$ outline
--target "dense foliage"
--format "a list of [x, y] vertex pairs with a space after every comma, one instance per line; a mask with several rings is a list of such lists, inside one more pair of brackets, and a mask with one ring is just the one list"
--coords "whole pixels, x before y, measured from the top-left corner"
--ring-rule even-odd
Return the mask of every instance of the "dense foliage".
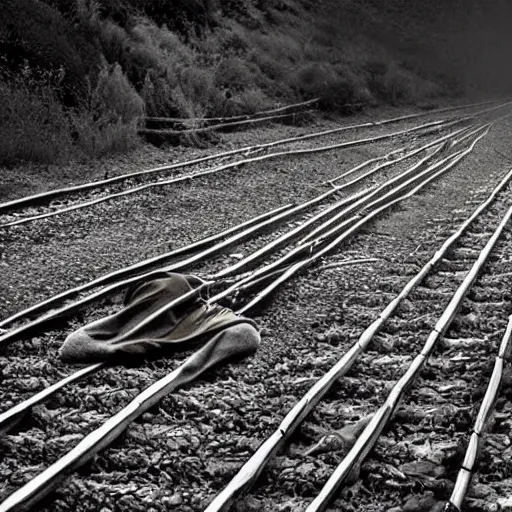
[[[73, 0], [0, 0], [0, 53], [1, 137], [7, 141], [0, 152], [0, 162], [8, 163], [23, 158], [48, 161], [79, 156], [97, 156], [113, 150], [125, 150], [136, 142], [137, 123], [145, 115], [197, 117], [248, 113], [282, 103], [320, 96], [322, 108], [333, 110], [384, 101], [396, 104], [419, 101], [444, 93], [460, 92], [477, 81], [463, 48], [466, 34], [482, 11], [482, 0], [445, 2], [421, 0], [369, 0], [343, 0], [314, 2], [307, 0]], [[505, 29], [512, 10], [498, 0], [496, 10]], [[499, 57], [488, 68], [495, 71]], [[449, 30], [458, 23], [460, 30]]]

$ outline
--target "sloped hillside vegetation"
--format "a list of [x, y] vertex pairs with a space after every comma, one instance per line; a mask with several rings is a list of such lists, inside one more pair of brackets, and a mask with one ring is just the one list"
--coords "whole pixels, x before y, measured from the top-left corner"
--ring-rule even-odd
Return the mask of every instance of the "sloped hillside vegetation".
[[21, 159], [47, 162], [96, 157], [115, 151], [124, 151], [137, 144], [137, 129], [144, 115], [190, 118], [244, 114], [286, 103], [319, 97], [322, 109], [342, 112], [379, 102], [396, 104], [416, 102], [444, 94], [461, 92], [461, 85], [448, 62], [436, 66], [435, 56], [427, 53], [431, 43], [426, 35], [438, 26], [436, 14], [422, 30], [417, 19], [415, 30], [405, 30], [404, 17], [413, 12], [410, 4], [421, 4], [426, 12], [432, 11], [425, 2], [388, 2], [347, 0], [314, 2], [309, 0], [98, 0], [0, 0], [3, 15], [0, 19], [0, 135], [3, 141], [0, 151], [0, 163], [9, 164]]

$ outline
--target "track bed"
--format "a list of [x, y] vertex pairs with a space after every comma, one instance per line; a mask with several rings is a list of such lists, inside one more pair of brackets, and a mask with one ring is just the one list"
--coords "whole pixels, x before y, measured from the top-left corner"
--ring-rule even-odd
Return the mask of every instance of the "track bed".
[[[252, 314], [262, 329], [262, 345], [252, 358], [214, 370], [187, 388], [175, 392], [136, 420], [116, 442], [62, 482], [37, 509], [54, 511], [131, 510], [204, 511], [310, 387], [355, 343], [363, 331], [503, 178], [511, 165], [500, 155], [507, 153], [511, 120], [502, 120], [457, 165], [412, 196], [373, 219], [311, 267], [287, 282]], [[445, 131], [401, 137], [356, 148], [251, 165], [235, 173], [218, 174], [63, 215], [10, 228], [3, 239], [2, 278], [7, 292], [1, 309], [3, 318], [61, 291], [121, 267], [186, 244], [290, 202], [303, 203], [333, 188], [328, 182], [362, 162], [402, 147], [411, 151], [458, 128], [453, 126]], [[468, 293], [454, 321], [405, 396], [376, 445], [350, 481], [344, 484], [326, 510], [406, 511], [417, 502], [440, 508], [450, 497], [499, 344], [511, 313], [510, 229], [507, 225], [481, 274]], [[511, 203], [510, 185], [505, 187], [438, 265], [397, 309], [346, 375], [337, 380], [325, 397], [266, 468], [250, 493], [232, 506], [238, 511], [305, 511], [347, 452], [348, 447], [305, 454], [322, 436], [374, 413], [406, 370]], [[108, 367], [52, 396], [1, 439], [0, 473], [7, 477], [0, 487], [2, 499], [40, 473], [144, 389], [178, 365], [186, 353], [173, 360], [154, 360], [134, 368]], [[119, 308], [120, 294], [81, 309], [67, 324], [60, 320], [39, 333], [7, 345], [0, 359], [2, 373], [0, 413], [71, 372], [57, 360], [57, 351], [67, 331]], [[510, 375], [506, 374], [467, 503], [476, 511], [510, 495], [512, 475], [503, 455], [509, 448]], [[384, 184], [420, 162], [433, 148], [365, 178], [304, 213], [186, 269], [206, 277], [236, 262], [303, 223], [335, 201]], [[259, 263], [269, 263], [286, 254], [287, 244]], [[328, 265], [349, 260], [371, 260], [347, 266]], [[364, 175], [364, 170], [352, 173], [350, 180]]]

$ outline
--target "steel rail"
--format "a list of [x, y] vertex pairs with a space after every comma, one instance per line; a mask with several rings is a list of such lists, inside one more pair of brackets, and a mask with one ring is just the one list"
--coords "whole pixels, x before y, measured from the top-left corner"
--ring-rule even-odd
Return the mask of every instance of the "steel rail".
[[[326, 243], [332, 238], [341, 232], [350, 235], [353, 229], [358, 227], [361, 221], [360, 219], [364, 212], [359, 213], [339, 224], [327, 232], [322, 234], [317, 239], [301, 243], [299, 240], [299, 245], [284, 256], [273, 262], [253, 272], [246, 280], [254, 279], [274, 271], [290, 261], [296, 260], [303, 255], [312, 254], [315, 249], [319, 246]], [[448, 164], [445, 168], [435, 174], [435, 177], [447, 171], [473, 150], [476, 144], [481, 138], [485, 136], [490, 128], [490, 124], [483, 127], [486, 131], [476, 138], [468, 149], [460, 151], [437, 162], [415, 177], [412, 178], [395, 189], [389, 192], [390, 197], [401, 190], [409, 188], [419, 178], [430, 174], [443, 164]], [[385, 198], [378, 198], [374, 202], [367, 206], [367, 210], [378, 205]], [[288, 279], [288, 275], [293, 275], [293, 270], [291, 269], [281, 276], [282, 281]], [[267, 296], [272, 292], [272, 287], [259, 293]], [[254, 305], [260, 300], [257, 296], [254, 300]], [[237, 285], [244, 282], [243, 278]], [[225, 293], [230, 293], [229, 287]], [[330, 224], [329, 220], [324, 224]], [[325, 231], [326, 228], [319, 231]]]
[[[414, 152], [397, 158], [392, 158], [397, 154], [401, 154], [402, 148], [397, 150], [394, 150], [383, 156], [370, 159], [360, 164], [356, 167], [336, 177], [331, 180], [327, 180], [324, 184], [329, 184], [333, 186], [335, 182], [346, 177], [351, 174], [358, 171], [371, 164], [383, 160], [389, 160], [379, 168], [382, 169], [388, 166], [393, 165], [398, 162], [415, 154]], [[440, 138], [417, 149], [417, 152], [432, 146], [437, 142], [441, 142], [441, 140], [448, 140], [453, 136], [461, 134], [465, 132], [469, 132], [454, 143], [459, 143], [473, 135], [473, 134], [480, 129], [478, 128], [470, 133], [471, 127], [465, 127]], [[508, 113], [493, 120], [492, 123], [496, 123], [508, 118], [512, 115]], [[502, 106], [509, 105], [507, 103]]]
[[[384, 183], [378, 187], [364, 198], [358, 202], [361, 207], [365, 207], [366, 205], [373, 204], [371, 201], [376, 197], [379, 197], [382, 192], [391, 187], [397, 183], [399, 184], [411, 175], [413, 176], [404, 183], [408, 184], [412, 183], [416, 178], [414, 174], [417, 170], [422, 168], [427, 163], [436, 157], [440, 152], [442, 148], [439, 146], [431, 153], [423, 158], [410, 168]], [[341, 212], [334, 216], [324, 225], [318, 227], [309, 233], [298, 242], [299, 244], [303, 244], [314, 238], [319, 234], [323, 232], [326, 228], [335, 223], [344, 217], [344, 212]], [[439, 161], [428, 168], [429, 171], [440, 165]], [[347, 214], [356, 209], [352, 207], [349, 211], [347, 207]]]
[[460, 139], [456, 139], [454, 143], [457, 143], [471, 136], [475, 130], [471, 131], [471, 127], [465, 127], [450, 133], [432, 141], [412, 151], [399, 156], [395, 159], [394, 156], [403, 152], [403, 148], [400, 148], [380, 157], [376, 157], [368, 160], [328, 181], [324, 182], [324, 184], [329, 184], [334, 186], [334, 183], [358, 171], [371, 164], [384, 160], [384, 163], [378, 166], [378, 169], [381, 170], [407, 159], [421, 152], [442, 142], [447, 141], [468, 131], [467, 135], [462, 136]]
[[[263, 281], [268, 280], [270, 276], [280, 275], [285, 272], [288, 268], [282, 268], [283, 264], [282, 261], [279, 266], [282, 267], [275, 270], [271, 266], [272, 273], [267, 269], [262, 277], [258, 272], [250, 274], [245, 278], [240, 280], [223, 292], [218, 295], [218, 299], [223, 298], [231, 294], [237, 290], [245, 290], [249, 287], [259, 284]], [[16, 411], [12, 412], [8, 411], [0, 416], [0, 430], [9, 428], [7, 425], [13, 424], [13, 418], [20, 417], [28, 411], [34, 404], [46, 399], [50, 394], [44, 391], [39, 394], [39, 398], [36, 396], [18, 405]], [[54, 392], [62, 388], [67, 382], [66, 378], [64, 383], [56, 383], [54, 386]], [[219, 274], [207, 278], [211, 280], [222, 278]], [[71, 375], [69, 383], [81, 378], [81, 375], [75, 379]], [[83, 375], [89, 375], [89, 371]]]
[[[1, 329], [17, 320], [42, 311], [77, 294], [111, 282], [140, 270], [143, 270], [165, 260], [189, 253], [206, 246], [226, 236], [267, 217], [279, 212], [282, 208], [278, 208], [227, 230], [184, 247], [143, 261], [100, 277], [92, 281], [63, 292], [57, 295], [8, 317], [0, 322]], [[442, 137], [436, 139], [421, 147], [407, 153], [401, 157], [377, 167], [350, 182], [340, 186], [333, 185], [334, 189], [317, 197], [318, 200], [322, 200], [339, 191], [349, 187], [361, 180], [389, 166], [416, 155], [420, 152], [468, 130], [468, 128], [463, 128]], [[286, 205], [282, 209], [290, 209], [290, 213], [294, 214], [297, 210], [292, 210], [292, 205]], [[350, 169], [346, 174], [351, 174]], [[306, 205], [312, 204], [308, 201]]]
[[[0, 415], [0, 434], [4, 434], [14, 427], [29, 411], [32, 407], [44, 401], [68, 384], [78, 381], [102, 368], [109, 366], [108, 363], [101, 362], [87, 366], [37, 393], [26, 400], [9, 409]], [[154, 318], [166, 310], [179, 306], [193, 297], [198, 295], [203, 289], [212, 284], [211, 280], [204, 283], [167, 304], [162, 308], [135, 327], [136, 329], [140, 329]], [[134, 333], [136, 331], [127, 333], [125, 337]]]
[[101, 203], [129, 195], [156, 188], [175, 184], [241, 167], [246, 165], [283, 157], [304, 155], [349, 148], [393, 138], [423, 130], [434, 129], [442, 129], [468, 121], [471, 117], [467, 117], [454, 121], [435, 121], [411, 128], [373, 137], [313, 148], [282, 151], [240, 160], [202, 171], [166, 180], [149, 183], [130, 188], [119, 192], [77, 204], [64, 208], [0, 224], [0, 228], [6, 228], [15, 226], [94, 206]]
[[193, 122], [217, 122], [221, 123], [225, 121], [229, 122], [241, 120], [258, 116], [265, 116], [271, 114], [282, 112], [286, 112], [288, 110], [292, 110], [298, 107], [307, 107], [319, 102], [321, 98], [314, 98], [314, 99], [292, 104], [277, 108], [256, 112], [252, 114], [239, 115], [235, 116], [219, 117], [189, 118], [154, 117], [145, 117], [144, 121], [157, 122], [182, 123]]
[[[103, 365], [93, 365], [93, 366], [85, 368], [56, 383], [49, 388], [44, 390], [0, 415], [0, 433], [6, 432], [11, 428], [35, 405], [45, 400], [50, 396], [68, 384], [76, 381], [100, 369]], [[218, 295], [223, 298], [231, 294], [239, 287], [244, 291], [270, 278], [269, 274], [259, 279], [244, 279], [243, 282], [236, 283], [230, 287], [228, 293], [224, 292]], [[28, 326], [23, 326], [23, 333], [30, 332], [31, 329], [42, 325], [41, 320], [44, 322], [49, 321], [52, 317], [44, 317], [41, 319], [37, 319]], [[14, 341], [13, 335], [19, 334], [19, 330], [5, 334], [6, 341]], [[272, 273], [272, 275], [279, 275], [287, 269], [280, 269]], [[151, 272], [153, 278], [155, 277], [163, 270]], [[139, 275], [135, 280], [130, 280], [131, 283], [142, 278]], [[175, 265], [171, 270], [178, 270]], [[359, 192], [355, 197], [362, 195]], [[346, 203], [347, 199], [341, 202]], [[202, 252], [199, 256], [204, 255]], [[216, 277], [217, 280], [222, 278]], [[329, 190], [329, 194], [333, 192]]]
[[[388, 202], [367, 214], [340, 234], [340, 227], [335, 227], [326, 233], [322, 234], [319, 238], [305, 243], [302, 247], [307, 247], [308, 245], [312, 248], [317, 245], [328, 241], [326, 246], [305, 260], [298, 262], [285, 272], [275, 281], [261, 292], [248, 304], [243, 308], [243, 312], [247, 312], [263, 298], [269, 295], [280, 285], [287, 280], [291, 278], [294, 274], [310, 265], [318, 259], [327, 254], [348, 238], [362, 226], [378, 215], [392, 206], [410, 197], [432, 181], [446, 172], [454, 166], [468, 154], [470, 153], [478, 141], [488, 133], [486, 131], [474, 141], [471, 147], [466, 150], [450, 156], [441, 161], [447, 165], [431, 175], [431, 169], [428, 169], [416, 177], [410, 180], [417, 179], [419, 177], [428, 176], [426, 179], [412, 189], [395, 199]], [[382, 202], [387, 197], [394, 197], [399, 189], [408, 188], [409, 183], [406, 182], [377, 200], [374, 203]], [[336, 236], [335, 240], [328, 242], [333, 236]], [[437, 168], [440, 162], [432, 166]]]
[[42, 311], [54, 305], [79, 293], [84, 292], [93, 288], [106, 285], [120, 278], [131, 275], [135, 272], [144, 270], [154, 265], [179, 256], [185, 255], [210, 246], [223, 239], [255, 225], [260, 225], [261, 222], [292, 209], [295, 206], [291, 203], [272, 210], [243, 222], [214, 235], [201, 239], [193, 243], [165, 253], [142, 261], [115, 271], [111, 272], [89, 282], [65, 291], [35, 305], [25, 309], [0, 321], [0, 328], [4, 328], [16, 321], [28, 316]]
[[[0, 436], [5, 434], [17, 425], [31, 410], [34, 406], [42, 403], [59, 391], [68, 385], [95, 373], [101, 369], [110, 366], [108, 363], [102, 362], [87, 366], [69, 375], [0, 414]], [[285, 267], [261, 278], [246, 282], [237, 289], [237, 287], [232, 288], [232, 293], [244, 293], [283, 273], [287, 268]], [[180, 297], [162, 307], [152, 318], [168, 309], [175, 307], [207, 287], [218, 283], [208, 280], [187, 294]], [[135, 326], [132, 334], [145, 325], [149, 321], [145, 321]], [[230, 294], [221, 293], [216, 296], [223, 298]]]
[[[303, 244], [310, 240], [325, 229], [324, 227], [320, 226], [312, 231], [298, 242], [299, 244]], [[490, 128], [490, 124], [486, 124], [472, 131], [459, 140], [458, 142], [477, 134]], [[408, 174], [405, 172], [380, 186], [383, 191], [391, 185], [393, 181], [400, 182]], [[443, 147], [439, 147], [430, 157], [426, 157], [419, 162], [410, 170], [415, 170], [423, 165], [431, 158], [435, 156], [438, 152], [442, 151]], [[327, 224], [327, 226], [334, 223], [341, 217], [343, 212], [331, 218]], [[379, 200], [378, 198], [375, 202], [371, 203], [368, 207], [373, 207]], [[375, 197], [379, 195], [374, 193], [380, 189], [378, 189], [372, 193]], [[435, 166], [439, 164], [434, 164]]]
[[197, 134], [241, 126], [245, 126], [255, 124], [304, 115], [311, 114], [316, 110], [306, 110], [262, 117], [253, 118], [242, 120], [202, 126], [195, 128], [174, 129], [162, 128], [141, 128], [137, 130], [137, 133], [141, 135], [171, 135], [176, 136]]
[[[271, 294], [273, 289], [292, 276], [295, 272], [308, 265], [346, 239], [362, 225], [388, 207], [384, 205], [369, 213], [361, 219], [361, 214], [357, 214], [321, 235], [316, 239], [298, 246], [277, 260], [255, 271], [248, 277], [237, 282], [237, 286], [247, 281], [261, 277], [281, 267], [290, 261], [297, 260], [300, 256], [310, 254], [309, 258], [303, 259], [291, 267], [272, 285], [261, 292], [250, 304], [245, 306], [243, 311], [246, 312], [259, 302], [263, 298]], [[397, 191], [408, 188], [416, 180], [420, 177], [428, 176], [433, 171], [445, 163], [446, 166], [402, 196], [394, 202], [398, 202], [411, 196], [428, 183], [450, 169], [471, 152], [476, 144], [488, 132], [484, 132], [473, 143], [470, 148], [450, 156], [434, 164], [421, 174], [387, 193], [388, 197], [396, 196]], [[314, 253], [315, 249], [328, 243], [320, 252]], [[371, 206], [375, 206], [385, 198], [375, 200]], [[338, 237], [333, 243], [328, 241], [337, 235]], [[231, 291], [229, 287], [224, 293], [229, 294]], [[392, 205], [392, 201], [386, 205]]]
[[[288, 264], [287, 273], [293, 266], [293, 262], [300, 259], [298, 265], [308, 261], [313, 262], [312, 258], [317, 254], [314, 252], [327, 243], [334, 237], [340, 234], [349, 232], [351, 228], [361, 220], [362, 212], [358, 213], [338, 224], [330, 230], [321, 234], [315, 239], [299, 245], [292, 249], [287, 253], [276, 260], [256, 270], [237, 281], [233, 287], [238, 287], [255, 279], [261, 279]], [[407, 183], [399, 186], [388, 193], [390, 196], [395, 194], [400, 190], [407, 189], [414, 181], [418, 181], [422, 177], [432, 173], [435, 169], [459, 156], [461, 152], [450, 156], [434, 164], [421, 174], [413, 178]], [[323, 231], [329, 227], [331, 221], [326, 221], [321, 226], [326, 226]], [[254, 300], [254, 304], [260, 301], [262, 297], [257, 296]], [[260, 292], [266, 295], [270, 295], [272, 288], [267, 291]], [[231, 293], [231, 288], [227, 288], [224, 292], [227, 295]], [[217, 277], [216, 275], [208, 276], [209, 279]], [[284, 272], [280, 278], [286, 279]]]
[[[329, 208], [321, 212], [293, 230], [282, 235], [257, 251], [239, 261], [231, 267], [215, 274], [216, 277], [226, 277], [247, 269], [265, 254], [289, 241], [313, 224], [317, 223], [320, 219], [328, 215], [331, 215], [347, 203], [340, 201]], [[428, 155], [411, 167], [397, 176], [372, 190], [367, 190], [363, 196], [337, 214], [328, 221], [323, 223], [307, 235], [306, 239], [315, 238], [309, 235], [325, 230], [326, 225], [336, 222], [368, 204], [373, 198], [378, 195], [389, 186], [412, 174], [435, 156], [438, 150]], [[376, 171], [371, 171], [364, 176], [364, 178]], [[349, 186], [354, 183], [351, 182], [343, 186]], [[302, 245], [304, 238], [298, 243]]]
[[[405, 373], [392, 388], [385, 402], [362, 432], [346, 456], [337, 467], [320, 492], [307, 508], [305, 512], [319, 512], [325, 509], [343, 482], [355, 467], [362, 462], [374, 445], [380, 434], [390, 419], [399, 402], [410, 385], [417, 376], [439, 340], [445, 333], [458, 312], [467, 293], [479, 275], [489, 256], [512, 216], [512, 208], [511, 206], [480, 253], [477, 259], [456, 291], [428, 337], [421, 351], [412, 362]], [[470, 459], [474, 451], [474, 446], [471, 446]]]
[[[279, 140], [257, 145], [240, 148], [183, 162], [161, 166], [141, 171], [132, 172], [106, 179], [52, 190], [0, 203], [0, 213], [37, 203], [70, 193], [88, 190], [132, 178], [186, 167], [239, 154], [263, 150], [280, 145], [317, 138], [336, 133], [375, 126], [381, 126], [411, 119], [452, 111], [463, 110], [496, 103], [495, 101], [477, 103], [463, 106], [450, 107], [392, 118], [376, 122], [369, 122], [345, 126], [332, 129]], [[506, 106], [509, 101], [473, 114], [473, 117], [492, 110]]]
[[207, 508], [205, 512], [224, 512], [254, 485], [268, 462], [285, 444], [290, 436], [326, 394], [337, 380], [348, 372], [361, 353], [365, 350], [384, 323], [393, 313], [404, 299], [421, 283], [435, 265], [440, 262], [445, 255], [478, 217], [495, 201], [497, 196], [512, 180], [512, 171], [511, 169], [490, 194], [445, 242], [441, 246], [433, 256], [407, 284], [397, 296], [386, 306], [377, 319], [366, 328], [352, 347], [329, 371], [320, 378], [288, 413], [275, 431], [267, 438], [227, 485], [214, 499]]
[[[206, 354], [214, 354], [215, 346], [212, 340], [196, 351], [173, 371], [151, 385], [138, 395], [127, 405], [92, 432], [87, 435], [72, 449], [42, 472], [0, 503], [0, 512], [26, 510], [32, 507], [53, 490], [65, 476], [85, 463], [100, 451], [108, 446], [137, 418], [174, 390], [190, 382], [212, 367], [231, 356], [229, 350], [218, 351], [219, 355], [206, 366], [199, 364]], [[187, 294], [162, 307], [155, 314], [159, 314], [171, 308], [197, 294], [199, 289], [212, 283], [207, 281]], [[85, 369], [89, 374], [105, 365], [99, 364]], [[218, 301], [220, 293], [207, 300], [206, 304], [212, 304]]]
[[[201, 247], [211, 245], [212, 241], [225, 238], [228, 232], [235, 233], [230, 237], [189, 258], [172, 265], [160, 268], [144, 274], [127, 279], [98, 292], [94, 296], [94, 301], [116, 291], [138, 279], [149, 278], [163, 271], [167, 272], [177, 270], [220, 252], [230, 246], [240, 242], [273, 224], [283, 221], [292, 216], [321, 202], [346, 187], [342, 186], [330, 190], [321, 194], [310, 200], [295, 206], [287, 205], [250, 220], [222, 233], [174, 251], [160, 255], [108, 274], [92, 281], [63, 292], [13, 315], [0, 322], [0, 328], [10, 324], [27, 316], [46, 309], [81, 292], [110, 283], [121, 277], [133, 274], [134, 272], [154, 265], [159, 262], [184, 254], [191, 252]], [[75, 303], [53, 312], [45, 318], [44, 322], [75, 310]], [[87, 296], [76, 303], [79, 307], [91, 302]], [[361, 193], [355, 193], [342, 201], [349, 202], [358, 198]], [[5, 336], [0, 336], [0, 344], [6, 341], [3, 337], [10, 336], [8, 332]], [[241, 232], [241, 227], [249, 226]], [[37, 325], [43, 325], [39, 321]]]
[[[198, 354], [203, 352], [207, 345], [200, 349], [180, 367], [167, 376], [153, 384], [100, 427], [88, 435], [69, 452], [36, 477], [8, 497], [0, 506], [0, 512], [6, 512], [32, 506], [54, 489], [67, 473], [82, 465], [121, 434], [133, 420], [142, 414], [179, 385], [189, 382], [206, 370], [206, 367], [191, 373], [183, 370], [193, 360], [198, 358]], [[329, 247], [323, 249], [307, 260], [308, 265], [333, 248], [331, 243]], [[303, 268], [307, 262], [301, 262], [284, 273], [296, 273], [299, 268]], [[214, 303], [226, 295], [222, 292], [209, 299], [207, 303]], [[382, 211], [399, 200], [395, 199], [376, 210]], [[413, 190], [416, 191], [432, 180], [431, 176]], [[246, 306], [237, 312], [242, 313], [250, 308]], [[400, 197], [400, 200], [412, 194], [410, 192]], [[174, 305], [168, 304], [163, 309], [168, 309]], [[282, 278], [278, 278], [275, 282], [283, 282]], [[375, 215], [369, 214], [368, 219]]]
[[[365, 198], [373, 193], [374, 187], [369, 187], [357, 193], [338, 201], [329, 207], [323, 210], [290, 231], [286, 232], [244, 258], [243, 258], [231, 266], [220, 271], [212, 275], [212, 277], [219, 278], [224, 278], [230, 276], [235, 275], [252, 267], [266, 255], [298, 237], [301, 233], [320, 221], [325, 217], [329, 217], [341, 208], [347, 207], [343, 211], [347, 214], [365, 204]], [[346, 207], [347, 204], [351, 205]]]
[[[166, 394], [176, 388], [176, 382], [178, 386], [192, 379], [186, 377], [183, 381], [182, 366], [168, 376], [154, 384], [135, 399], [125, 408], [109, 420], [101, 427], [88, 436], [66, 455], [30, 482], [10, 496], [0, 506], [2, 512], [32, 505], [53, 489], [63, 476], [64, 472], [69, 472], [85, 462], [119, 435], [128, 425], [132, 421], [159, 400]], [[412, 191], [378, 209], [380, 211], [410, 195], [439, 175], [440, 171], [419, 185]], [[225, 294], [221, 293], [211, 298], [208, 302], [215, 302]], [[325, 247], [316, 257], [320, 256], [326, 251]], [[195, 355], [185, 362], [185, 366], [195, 357]], [[239, 310], [239, 314], [248, 308], [246, 307]]]
[[83, 368], [64, 378], [27, 399], [21, 402], [4, 412], [0, 414], [0, 437], [16, 426], [19, 422], [34, 406], [43, 402], [67, 385], [82, 379], [91, 374], [96, 372], [106, 364], [98, 363]]
[[[306, 209], [324, 199], [336, 191], [330, 190], [314, 199], [284, 211], [270, 218], [234, 234], [211, 247], [186, 259], [170, 265], [125, 279], [106, 286], [100, 290], [86, 297], [52, 311], [16, 329], [10, 331], [0, 337], [0, 345], [13, 341], [56, 318], [75, 311], [85, 305], [114, 293], [142, 279], [148, 279], [155, 278], [163, 272], [171, 272], [180, 270], [202, 260], [207, 257], [218, 253], [227, 248], [240, 242], [270, 226], [287, 218], [302, 210]], [[64, 292], [58, 296], [32, 307], [31, 311], [42, 306], [46, 307], [50, 304], [62, 300], [64, 294], [69, 292]], [[91, 282], [76, 288], [92, 287]], [[99, 278], [93, 282], [97, 287], [98, 281], [105, 278]]]
[[453, 512], [462, 510], [462, 504], [468, 488], [475, 466], [480, 445], [485, 432], [485, 428], [492, 413], [498, 393], [503, 377], [503, 372], [505, 364], [510, 357], [511, 350], [512, 328], [512, 316], [509, 316], [508, 324], [500, 345], [495, 361], [494, 367], [472, 431], [465, 456], [458, 474], [450, 499], [446, 505], [445, 510]]
[[[357, 208], [363, 206], [384, 189], [389, 187], [394, 182], [398, 182], [408, 175], [415, 171], [436, 155], [437, 150], [398, 176], [388, 181], [360, 199], [355, 203], [321, 225], [298, 242], [299, 246], [303, 245], [307, 241], [326, 229], [330, 225], [346, 216]], [[215, 277], [224, 277], [238, 272], [251, 266], [254, 261], [261, 258], [264, 254], [288, 241], [305, 228], [314, 223], [323, 216], [324, 212], [323, 212], [290, 232], [284, 234], [252, 254], [241, 260], [231, 267], [213, 275]], [[432, 147], [435, 142], [440, 142], [446, 140], [446, 136], [439, 139], [407, 154], [391, 163], [392, 164], [405, 159], [416, 154], [421, 150]], [[350, 182], [343, 185], [343, 187], [351, 186], [362, 178], [366, 178], [375, 172], [389, 165], [389, 162], [372, 170]], [[458, 139], [455, 143], [477, 134], [481, 131], [487, 129], [490, 124], [478, 128]], [[331, 214], [342, 205], [338, 203], [327, 210], [325, 212]], [[351, 221], [355, 221], [358, 217], [356, 216], [351, 218], [344, 226], [348, 225]], [[429, 171], [432, 171], [441, 164], [436, 163]], [[465, 129], [456, 131], [457, 134], [467, 130]], [[375, 201], [367, 207], [375, 206]], [[297, 247], [298, 251], [304, 250]]]
[[[288, 262], [296, 260], [304, 255], [311, 254], [319, 246], [328, 242], [330, 238], [346, 232], [349, 227], [359, 223], [363, 212], [358, 213], [347, 219], [330, 230], [326, 232], [331, 223], [327, 221], [317, 229], [317, 238], [303, 243], [299, 242], [297, 246], [279, 259], [253, 272], [252, 276], [245, 278], [248, 280], [262, 276], [281, 267]], [[451, 167], [472, 150], [472, 148], [465, 151], [461, 151], [455, 155], [451, 155], [434, 164], [418, 175], [414, 177], [387, 193], [390, 196], [408, 188], [421, 178], [430, 174], [442, 165], [447, 164]], [[382, 199], [378, 199], [366, 206], [366, 210], [375, 206]], [[325, 232], [320, 234], [320, 230]], [[225, 292], [230, 292], [228, 288]]]

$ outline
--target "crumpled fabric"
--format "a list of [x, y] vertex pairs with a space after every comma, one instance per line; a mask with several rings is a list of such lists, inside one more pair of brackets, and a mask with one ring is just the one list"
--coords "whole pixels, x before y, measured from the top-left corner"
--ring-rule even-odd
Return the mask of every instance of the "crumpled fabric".
[[[150, 352], [167, 349], [176, 350], [195, 347], [211, 339], [220, 333], [237, 333], [232, 340], [228, 335], [222, 345], [231, 344], [234, 356], [237, 351], [237, 338], [245, 338], [240, 345], [240, 352], [255, 350], [259, 342], [259, 335], [254, 322], [250, 319], [237, 315], [230, 309], [214, 304], [207, 304], [194, 290], [204, 282], [196, 276], [162, 272], [162, 277], [137, 284], [126, 294], [123, 310], [82, 327], [68, 336], [60, 350], [60, 356], [63, 361], [74, 363], [87, 363], [113, 360], [135, 354], [144, 355]], [[172, 308], [167, 307], [173, 300], [189, 295], [183, 302]], [[238, 325], [244, 328], [230, 329]]]

